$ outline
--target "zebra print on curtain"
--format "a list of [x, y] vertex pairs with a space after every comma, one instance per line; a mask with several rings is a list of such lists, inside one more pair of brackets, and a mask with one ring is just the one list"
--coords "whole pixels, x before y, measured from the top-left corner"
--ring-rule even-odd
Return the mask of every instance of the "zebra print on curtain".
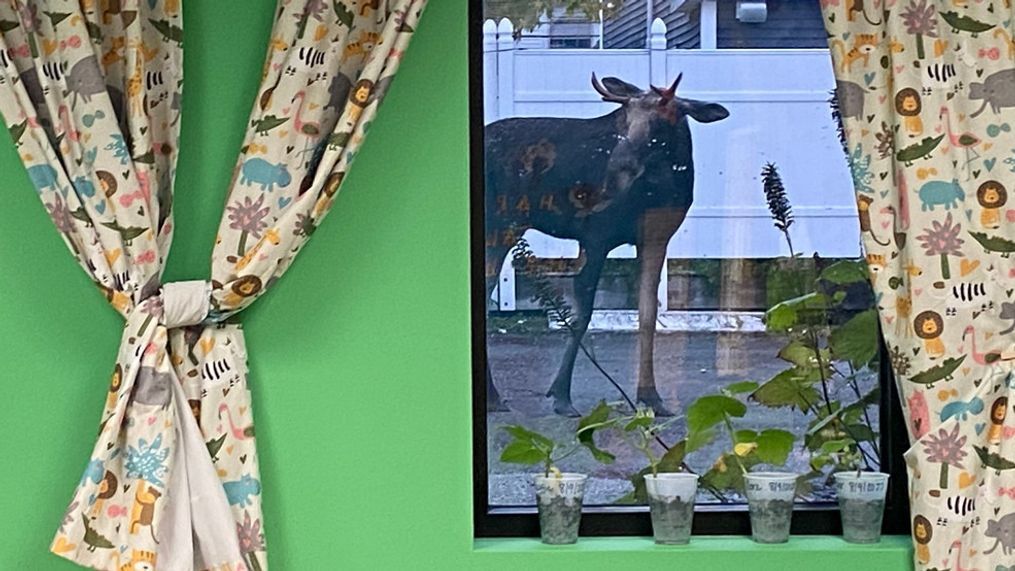
[[871, 0], [866, 3], [822, 0], [837, 84], [837, 92], [871, 274], [878, 297], [881, 322], [905, 410], [912, 447], [904, 454], [908, 465], [916, 568], [922, 570], [961, 569], [1002, 570], [1015, 562], [1015, 418], [1012, 414], [1015, 380], [1015, 288], [1015, 208], [1008, 196], [1015, 188], [1015, 44], [1013, 40], [1013, 9], [1010, 0]]
[[173, 234], [172, 204], [181, 111], [183, 22], [181, 0], [7, 0], [0, 3], [0, 111], [48, 215], [81, 266], [126, 322], [101, 421], [99, 437], [51, 545], [52, 552], [88, 568], [112, 571], [144, 569], [254, 571], [267, 569], [261, 502], [262, 496], [242, 330], [232, 319], [280, 278], [328, 212], [401, 61], [426, 0], [279, 0], [261, 84], [214, 247], [210, 280], [162, 284], [161, 277]]

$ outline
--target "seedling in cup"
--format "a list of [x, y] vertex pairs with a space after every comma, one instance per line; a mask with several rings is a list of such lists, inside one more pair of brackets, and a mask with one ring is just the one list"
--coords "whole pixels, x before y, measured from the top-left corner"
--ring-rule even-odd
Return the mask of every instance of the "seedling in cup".
[[557, 468], [558, 464], [583, 449], [589, 449], [600, 462], [609, 463], [613, 461], [613, 456], [597, 448], [591, 437], [591, 430], [586, 438], [582, 436], [581, 423], [574, 442], [561, 444], [546, 436], [519, 425], [511, 425], [503, 428], [514, 438], [501, 453], [501, 461], [526, 465], [541, 465], [542, 473], [535, 476], [536, 495], [542, 541], [548, 544], [565, 544], [576, 543], [578, 536], [587, 475], [583, 474], [562, 472]]

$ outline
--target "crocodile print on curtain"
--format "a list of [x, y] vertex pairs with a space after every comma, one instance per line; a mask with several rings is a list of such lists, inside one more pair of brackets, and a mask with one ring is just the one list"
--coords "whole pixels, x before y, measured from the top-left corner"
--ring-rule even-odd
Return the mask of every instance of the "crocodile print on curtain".
[[1008, 194], [1015, 191], [1015, 48], [1013, 41], [1013, 11], [1010, 0], [867, 0], [821, 0], [837, 79], [837, 94], [871, 276], [878, 298], [881, 321], [905, 409], [912, 445], [907, 454], [916, 569], [1008, 569], [1015, 561], [1015, 425], [1012, 364], [1015, 323], [1015, 208]]
[[126, 322], [102, 417], [98, 439], [50, 550], [85, 567], [109, 571], [265, 570], [267, 565], [261, 505], [262, 496], [242, 332], [238, 324], [224, 322], [251, 303], [280, 278], [331, 207], [345, 175], [392, 80], [425, 5], [425, 0], [279, 0], [262, 79], [214, 248], [210, 281], [163, 285], [161, 275], [173, 233], [172, 203], [181, 110], [183, 24], [181, 0], [4, 0], [0, 2], [0, 112], [47, 212], [75, 257]]

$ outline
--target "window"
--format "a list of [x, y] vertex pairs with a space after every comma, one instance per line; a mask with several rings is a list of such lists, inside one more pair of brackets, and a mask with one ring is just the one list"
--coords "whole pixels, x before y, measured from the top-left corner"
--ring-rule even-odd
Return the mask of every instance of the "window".
[[[530, 467], [501, 462], [508, 425], [522, 425], [553, 438], [569, 439], [581, 416], [605, 401], [619, 410], [650, 407], [665, 427], [653, 452], [684, 446], [683, 464], [702, 476], [694, 532], [724, 534], [749, 532], [745, 501], [737, 489], [739, 468], [774, 466], [807, 474], [809, 487], [799, 495], [794, 533], [836, 533], [839, 519], [826, 477], [833, 470], [856, 465], [893, 473], [886, 524], [892, 533], [906, 531], [904, 451], [907, 445], [887, 360], [894, 357], [882, 348], [860, 245], [853, 184], [866, 176], [861, 165], [848, 166], [829, 100], [834, 83], [827, 50], [788, 46], [747, 50], [674, 48], [664, 18], [653, 24], [648, 48], [601, 47], [601, 31], [630, 13], [648, 13], [642, 0], [615, 3], [590, 32], [590, 47], [562, 50], [551, 40], [537, 46], [526, 33], [553, 30], [546, 16], [525, 11], [542, 3], [489, 0], [471, 10], [473, 171], [472, 186], [475, 513], [479, 536], [537, 535]], [[648, 463], [614, 433], [605, 433], [596, 444], [617, 457], [607, 464], [582, 451], [567, 459], [561, 468], [589, 473], [583, 534], [650, 534], [648, 512], [633, 483]], [[708, 396], [741, 403], [744, 409], [715, 417]], [[554, 12], [556, 21], [580, 22], [595, 12]], [[786, 196], [793, 220], [784, 233], [788, 213], [779, 201]], [[582, 308], [593, 307], [586, 327]], [[572, 26], [566, 39], [580, 39]]]

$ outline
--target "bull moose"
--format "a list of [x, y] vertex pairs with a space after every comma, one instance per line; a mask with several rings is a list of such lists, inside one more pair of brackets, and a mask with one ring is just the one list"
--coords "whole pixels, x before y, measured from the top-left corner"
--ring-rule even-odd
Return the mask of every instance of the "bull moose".
[[[730, 113], [721, 105], [676, 96], [683, 73], [667, 88], [652, 87], [648, 92], [612, 76], [600, 80], [592, 73], [592, 86], [604, 101], [621, 105], [608, 115], [587, 119], [559, 118], [507, 118], [488, 125], [485, 131], [486, 169], [486, 292], [491, 294], [505, 257], [526, 229], [535, 229], [554, 237], [579, 241], [585, 263], [574, 279], [573, 335], [569, 338], [560, 367], [547, 393], [557, 414], [578, 416], [571, 399], [571, 382], [576, 355], [590, 321], [596, 289], [608, 252], [622, 244], [636, 245], [639, 268], [639, 363], [637, 399], [662, 415], [669, 414], [654, 384], [653, 347], [658, 309], [657, 290], [669, 240], [682, 223], [693, 201], [694, 169], [688, 116], [703, 124], [725, 119]], [[491, 406], [500, 401], [488, 369], [487, 380]]]

